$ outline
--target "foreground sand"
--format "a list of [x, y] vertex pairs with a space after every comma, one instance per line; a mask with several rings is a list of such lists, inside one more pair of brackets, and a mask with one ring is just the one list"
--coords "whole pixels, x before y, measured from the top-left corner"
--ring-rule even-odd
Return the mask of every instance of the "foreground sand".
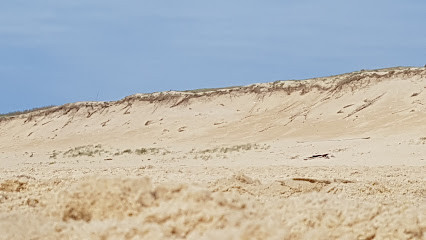
[[396, 68], [351, 73], [327, 78], [253, 85], [245, 87], [206, 91], [157, 93], [146, 95], [133, 95], [117, 102], [103, 103], [76, 103], [0, 120], [0, 239], [426, 239], [426, 68]]

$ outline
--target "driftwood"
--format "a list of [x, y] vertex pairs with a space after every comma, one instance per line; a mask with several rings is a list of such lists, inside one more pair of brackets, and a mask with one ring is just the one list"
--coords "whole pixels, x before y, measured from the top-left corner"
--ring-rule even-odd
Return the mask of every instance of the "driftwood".
[[324, 180], [309, 178], [292, 178], [292, 180], [299, 181], [306, 181], [312, 183], [316, 183], [329, 184], [333, 182], [338, 183], [354, 183], [354, 181], [343, 179]]
[[305, 160], [309, 160], [313, 159], [320, 158], [330, 159], [330, 157], [334, 157], [334, 156], [328, 153], [324, 154], [321, 154], [313, 155], [304, 159]]

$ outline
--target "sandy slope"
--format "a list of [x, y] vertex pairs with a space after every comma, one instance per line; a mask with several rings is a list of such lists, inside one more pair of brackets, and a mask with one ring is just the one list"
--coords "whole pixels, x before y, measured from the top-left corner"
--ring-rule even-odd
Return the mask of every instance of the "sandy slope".
[[371, 71], [357, 72], [324, 78], [296, 81], [286, 81], [207, 91], [173, 92], [133, 95], [116, 102], [89, 102], [75, 103], [8, 118], [0, 118], [0, 169], [0, 239], [210, 239], [386, 239], [426, 239], [426, 68], [394, 68]]

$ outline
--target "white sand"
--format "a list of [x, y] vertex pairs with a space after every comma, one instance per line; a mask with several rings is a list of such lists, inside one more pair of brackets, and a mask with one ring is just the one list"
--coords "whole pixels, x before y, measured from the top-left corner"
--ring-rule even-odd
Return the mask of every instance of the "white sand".
[[351, 73], [325, 78], [252, 85], [246, 87], [200, 92], [169, 92], [130, 96], [117, 102], [99, 103], [75, 103], [0, 120], [0, 239], [426, 239], [426, 68], [395, 68]]

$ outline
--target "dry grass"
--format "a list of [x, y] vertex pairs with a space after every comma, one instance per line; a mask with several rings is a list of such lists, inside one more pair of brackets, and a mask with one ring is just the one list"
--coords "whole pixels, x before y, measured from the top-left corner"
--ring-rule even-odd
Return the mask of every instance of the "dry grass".
[[198, 152], [196, 152], [202, 154], [209, 153], [229, 153], [243, 151], [256, 150], [258, 149], [265, 150], [269, 149], [270, 146], [268, 145], [263, 145], [255, 144], [247, 143], [249, 144], [237, 145], [229, 147], [218, 147], [210, 149], [205, 149]]
[[214, 88], [206, 88], [191, 90], [186, 90], [182, 92], [197, 93], [202, 93], [216, 91], [220, 90], [235, 89], [241, 88], [243, 86], [229, 86], [231, 87]]
[[62, 152], [59, 151], [58, 153], [56, 150], [52, 150], [54, 151], [50, 154], [49, 158], [56, 159], [57, 159], [57, 156]]
[[140, 148], [135, 150], [135, 154], [139, 155], [143, 155], [148, 154], [154, 155], [158, 154], [165, 155], [171, 152], [167, 150], [162, 148]]
[[95, 145], [97, 146], [92, 145], [88, 145], [84, 146], [81, 146], [70, 149], [62, 154], [65, 157], [80, 157], [87, 156], [89, 157], [100, 156], [105, 153], [107, 153], [109, 152], [103, 149], [102, 150], [102, 145]]
[[247, 144], [237, 145], [226, 147], [217, 147], [208, 149], [204, 149], [199, 151], [193, 149], [188, 153], [195, 154], [194, 158], [196, 159], [209, 160], [213, 158], [214, 156], [218, 158], [222, 158], [224, 159], [228, 158], [227, 154], [237, 153], [241, 151], [243, 152], [247, 151], [256, 150], [266, 150], [270, 148], [270, 146], [265, 144], [264, 145], [254, 144], [249, 143]]
[[39, 107], [25, 110], [21, 111], [17, 111], [1, 114], [0, 113], [0, 118], [5, 117], [9, 117], [16, 116], [20, 115], [34, 112], [42, 110], [46, 110], [55, 107], [54, 105], [48, 105], [50, 106]]
[[75, 147], [68, 150], [64, 152], [55, 150], [50, 153], [50, 158], [55, 159], [60, 155], [65, 158], [86, 157], [90, 157], [103, 156], [108, 157], [115, 156], [119, 156], [127, 154], [148, 155], [159, 155], [157, 154], [165, 155], [171, 153], [167, 149], [159, 148], [141, 148], [133, 150], [129, 148], [124, 150], [116, 149], [110, 149], [108, 150], [103, 148], [99, 143], [98, 145], [87, 145]]

